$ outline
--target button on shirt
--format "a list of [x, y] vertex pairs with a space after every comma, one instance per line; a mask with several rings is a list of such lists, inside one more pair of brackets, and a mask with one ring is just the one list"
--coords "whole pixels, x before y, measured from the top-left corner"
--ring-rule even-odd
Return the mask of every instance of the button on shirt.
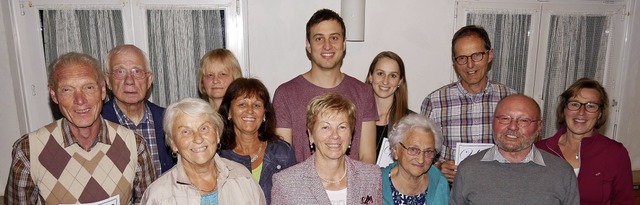
[[158, 177], [162, 174], [160, 161], [158, 151], [158, 144], [156, 140], [156, 136], [153, 117], [151, 116], [151, 112], [149, 108], [145, 103], [144, 107], [144, 111], [143, 116], [139, 124], [137, 125], [129, 118], [125, 115], [123, 111], [114, 103], [113, 104], [114, 109], [118, 118], [119, 124], [127, 128], [132, 130], [143, 137], [147, 142], [148, 147], [151, 154], [151, 158], [156, 171]]
[[486, 88], [481, 92], [477, 94], [471, 94], [465, 90], [460, 81], [444, 86], [428, 95], [424, 100], [421, 107], [421, 114], [425, 115], [432, 119], [442, 127], [443, 140], [443, 151], [440, 157], [440, 161], [447, 160], [455, 160], [455, 147], [457, 143], [493, 143], [493, 133], [491, 124], [493, 119], [493, 114], [498, 103], [501, 99], [509, 95], [517, 93], [516, 91], [502, 84], [491, 81], [488, 81]]

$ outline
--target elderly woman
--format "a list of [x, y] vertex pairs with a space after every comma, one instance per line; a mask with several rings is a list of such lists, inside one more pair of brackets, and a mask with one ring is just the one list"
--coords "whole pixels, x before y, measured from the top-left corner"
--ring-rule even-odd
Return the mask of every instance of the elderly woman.
[[217, 110], [228, 87], [232, 81], [243, 76], [238, 61], [231, 51], [223, 48], [219, 48], [210, 51], [205, 54], [200, 61], [199, 71], [198, 72], [198, 86], [201, 96], [210, 103], [214, 110]]
[[355, 106], [347, 99], [335, 93], [326, 93], [312, 99], [307, 107], [306, 122], [309, 135], [310, 149], [315, 152], [304, 161], [273, 176], [272, 204], [380, 204], [382, 199], [381, 194], [381, 185], [380, 170], [376, 165], [368, 164], [351, 159], [345, 155], [351, 144], [355, 121]]
[[437, 153], [441, 151], [443, 138], [439, 126], [425, 116], [416, 114], [410, 114], [399, 121], [389, 135], [390, 147], [394, 163], [382, 169], [383, 200], [384, 204], [448, 204], [449, 190], [449, 185], [447, 180], [437, 167], [433, 164], [433, 160]]
[[296, 159], [293, 151], [290, 145], [278, 137], [275, 133], [275, 117], [273, 108], [270, 102], [269, 92], [262, 82], [256, 79], [246, 78], [239, 78], [232, 82], [228, 88], [219, 110], [220, 116], [226, 116], [225, 125], [221, 139], [219, 156], [235, 161], [243, 165], [252, 172], [254, 179], [258, 182], [265, 194], [267, 205], [270, 201], [273, 174], [296, 164]]
[[627, 150], [623, 145], [599, 133], [597, 129], [604, 125], [607, 118], [609, 103], [608, 95], [599, 82], [586, 78], [581, 78], [560, 95], [560, 102], [556, 111], [556, 121], [560, 128], [554, 136], [540, 141], [535, 144], [538, 148], [545, 150], [566, 160], [573, 167], [577, 177], [581, 204], [633, 204], [634, 199], [630, 158]]
[[374, 92], [378, 115], [378, 121], [376, 121], [376, 156], [380, 155], [381, 146], [384, 138], [387, 138], [388, 133], [395, 124], [403, 117], [414, 112], [408, 109], [408, 92], [404, 64], [402, 59], [396, 53], [389, 51], [383, 51], [374, 58], [369, 68], [365, 83], [369, 84], [372, 88]]
[[241, 164], [219, 157], [216, 153], [220, 135], [223, 125], [222, 119], [210, 105], [201, 99], [191, 98], [186, 98], [169, 106], [165, 112], [163, 127], [166, 134], [167, 141], [173, 152], [178, 158], [177, 165], [165, 173], [148, 187], [142, 198], [141, 204], [189, 204], [193, 205], [206, 204], [266, 204], [264, 194], [256, 182], [252, 179], [251, 175]]

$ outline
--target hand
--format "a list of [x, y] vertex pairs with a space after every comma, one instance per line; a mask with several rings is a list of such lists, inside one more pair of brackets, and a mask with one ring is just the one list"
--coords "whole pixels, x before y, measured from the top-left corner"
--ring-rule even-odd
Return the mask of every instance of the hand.
[[453, 180], [455, 176], [457, 169], [457, 167], [454, 162], [455, 161], [449, 160], [442, 163], [441, 162], [440, 169], [441, 171], [445, 176], [449, 182], [453, 182]]

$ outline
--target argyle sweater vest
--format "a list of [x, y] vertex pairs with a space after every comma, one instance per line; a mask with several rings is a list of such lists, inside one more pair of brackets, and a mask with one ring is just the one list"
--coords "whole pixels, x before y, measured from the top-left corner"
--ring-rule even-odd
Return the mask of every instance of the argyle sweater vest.
[[58, 120], [29, 134], [30, 158], [30, 166], [31, 176], [38, 189], [45, 204], [68, 204], [96, 202], [119, 194], [121, 204], [131, 204], [133, 184], [136, 172], [137, 162], [137, 151], [136, 140], [134, 132], [114, 123], [105, 120], [101, 121], [106, 124], [107, 134], [112, 144], [97, 143], [88, 153], [76, 143], [64, 148], [62, 124], [62, 120]]

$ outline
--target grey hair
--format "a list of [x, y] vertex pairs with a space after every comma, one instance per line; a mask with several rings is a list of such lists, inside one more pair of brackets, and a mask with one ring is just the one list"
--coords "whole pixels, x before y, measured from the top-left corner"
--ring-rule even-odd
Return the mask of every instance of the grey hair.
[[116, 55], [128, 52], [132, 52], [137, 53], [141, 55], [144, 61], [145, 65], [145, 70], [149, 72], [151, 72], [150, 64], [149, 59], [147, 53], [142, 50], [136, 46], [131, 44], [123, 44], [115, 47], [116, 48], [111, 49], [107, 55], [106, 61], [106, 65], [104, 69], [105, 74], [106, 73], [111, 72], [111, 65], [112, 58]]
[[434, 145], [437, 153], [441, 153], [440, 152], [442, 148], [443, 139], [440, 126], [435, 123], [434, 121], [423, 115], [415, 114], [409, 114], [401, 119], [394, 128], [390, 131], [388, 136], [390, 145], [389, 148], [390, 149], [394, 147], [404, 140], [408, 131], [415, 129], [421, 129], [426, 131], [431, 132], [434, 138]]
[[82, 53], [74, 52], [70, 52], [64, 54], [60, 56], [49, 65], [48, 70], [49, 70], [48, 77], [48, 86], [53, 89], [57, 88], [57, 79], [53, 79], [55, 78], [55, 73], [61, 68], [68, 66], [76, 65], [80, 65], [87, 66], [94, 70], [96, 75], [96, 79], [101, 87], [104, 86], [105, 81], [100, 71], [100, 64], [96, 59], [89, 55]]
[[194, 117], [203, 116], [207, 118], [210, 122], [214, 124], [217, 137], [219, 138], [221, 134], [224, 125], [223, 121], [221, 117], [210, 105], [210, 104], [203, 100], [198, 98], [185, 98], [181, 100], [173, 103], [167, 107], [164, 114], [163, 125], [163, 129], [165, 133], [165, 141], [169, 147], [173, 150], [174, 146], [171, 139], [173, 134], [173, 125], [177, 117], [184, 114]]

